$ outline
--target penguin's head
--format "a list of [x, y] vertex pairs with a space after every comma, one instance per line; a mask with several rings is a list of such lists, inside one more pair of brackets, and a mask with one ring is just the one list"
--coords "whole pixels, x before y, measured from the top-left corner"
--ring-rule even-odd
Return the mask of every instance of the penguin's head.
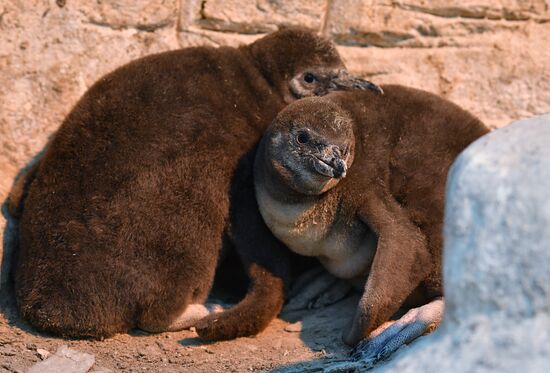
[[334, 187], [339, 181], [345, 177], [354, 157], [355, 140], [353, 130], [353, 122], [349, 115], [336, 104], [328, 98], [313, 97], [297, 101], [281, 111], [264, 135], [263, 144], [263, 167], [268, 167], [268, 171], [287, 186], [296, 192], [309, 195], [319, 195]]
[[373, 90], [382, 94], [382, 89], [375, 84], [352, 75], [347, 71], [334, 44], [310, 31], [299, 28], [286, 28], [268, 35], [247, 46], [256, 64], [266, 79], [281, 92], [287, 104], [300, 98], [325, 95], [330, 92], [341, 90]]
[[364, 79], [356, 77], [348, 73], [345, 68], [334, 69], [314, 66], [311, 66], [298, 73], [290, 81], [289, 85], [290, 91], [295, 99], [316, 96], [323, 96], [333, 91], [346, 90], [372, 90], [382, 94], [382, 89], [377, 85]]

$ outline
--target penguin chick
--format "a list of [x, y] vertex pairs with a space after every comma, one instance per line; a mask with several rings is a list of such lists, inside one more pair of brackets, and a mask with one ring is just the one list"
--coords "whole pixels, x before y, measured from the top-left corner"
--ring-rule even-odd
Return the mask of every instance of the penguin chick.
[[[28, 175], [28, 192], [16, 191], [13, 195], [13, 209], [24, 200], [20, 223], [20, 243], [15, 268], [15, 290], [18, 307], [23, 317], [37, 329], [68, 337], [104, 338], [137, 327], [153, 332], [181, 330], [210, 312], [202, 305], [210, 289], [221, 249], [228, 236], [237, 248], [248, 243], [230, 230], [230, 188], [239, 160], [252, 149], [269, 123], [287, 103], [301, 97], [319, 95], [342, 89], [377, 89], [375, 85], [349, 75], [332, 43], [310, 32], [298, 29], [286, 29], [269, 35], [249, 45], [236, 48], [195, 47], [152, 55], [127, 64], [102, 78], [88, 90], [65, 119], [40, 162]], [[209, 339], [231, 338], [258, 333], [278, 313], [283, 302], [283, 274], [273, 274], [252, 258], [244, 263], [253, 284], [246, 301], [236, 306], [227, 322], [211, 328], [207, 319], [201, 329]], [[22, 180], [17, 187], [23, 187], [27, 182]]]
[[361, 356], [384, 357], [439, 323], [442, 315], [441, 256], [445, 180], [452, 162], [466, 146], [489, 131], [481, 121], [452, 103], [430, 93], [397, 85], [383, 86], [384, 95], [356, 91], [335, 93], [319, 98], [307, 98], [293, 103], [282, 110], [264, 135], [257, 153], [254, 172], [256, 195], [262, 217], [273, 234], [296, 253], [318, 258], [328, 271], [338, 277], [362, 284], [364, 291], [349, 330], [344, 331], [344, 341], [353, 346], [391, 318], [406, 301], [414, 296], [423, 307], [414, 309], [383, 332], [380, 328], [368, 342]]

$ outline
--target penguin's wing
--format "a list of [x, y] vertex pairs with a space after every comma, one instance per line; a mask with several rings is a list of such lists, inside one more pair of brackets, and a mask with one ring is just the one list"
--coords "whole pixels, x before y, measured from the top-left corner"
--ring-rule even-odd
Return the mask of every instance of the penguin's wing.
[[377, 248], [362, 297], [359, 303], [353, 323], [349, 332], [343, 337], [347, 344], [354, 345], [383, 323], [389, 320], [423, 279], [430, 273], [431, 261], [424, 234], [409, 218], [404, 210], [389, 194], [381, 193], [370, 193], [364, 200], [358, 211], [359, 218], [369, 226], [376, 234], [378, 238]]

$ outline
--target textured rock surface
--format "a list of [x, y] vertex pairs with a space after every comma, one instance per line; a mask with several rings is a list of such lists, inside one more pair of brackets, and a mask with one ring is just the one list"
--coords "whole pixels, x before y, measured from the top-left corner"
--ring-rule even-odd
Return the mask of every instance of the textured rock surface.
[[420, 372], [519, 372], [546, 372], [550, 365], [550, 229], [550, 114], [514, 123], [477, 141], [460, 156], [452, 168], [448, 182], [445, 227], [444, 277], [446, 300], [445, 318], [439, 330], [403, 352], [379, 371]]

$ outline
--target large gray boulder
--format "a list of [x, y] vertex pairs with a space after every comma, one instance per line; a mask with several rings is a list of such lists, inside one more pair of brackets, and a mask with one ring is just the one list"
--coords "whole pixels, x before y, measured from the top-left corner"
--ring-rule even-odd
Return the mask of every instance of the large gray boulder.
[[398, 353], [393, 360], [377, 371], [383, 372], [550, 372], [550, 114], [517, 122], [493, 132], [478, 140], [463, 152], [452, 167], [448, 180], [445, 211], [444, 286], [446, 301], [444, 321], [437, 331]]

